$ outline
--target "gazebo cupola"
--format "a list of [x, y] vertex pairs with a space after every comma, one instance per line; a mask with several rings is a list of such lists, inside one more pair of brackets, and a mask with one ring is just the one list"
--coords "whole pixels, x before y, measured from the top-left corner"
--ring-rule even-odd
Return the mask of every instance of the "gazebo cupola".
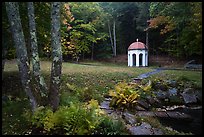
[[138, 42], [138, 40], [137, 38], [137, 42], [132, 43], [129, 47], [128, 50], [128, 66], [132, 67], [134, 66], [138, 67], [143, 66], [148, 66], [148, 50], [147, 46], [143, 43], [142, 42]]

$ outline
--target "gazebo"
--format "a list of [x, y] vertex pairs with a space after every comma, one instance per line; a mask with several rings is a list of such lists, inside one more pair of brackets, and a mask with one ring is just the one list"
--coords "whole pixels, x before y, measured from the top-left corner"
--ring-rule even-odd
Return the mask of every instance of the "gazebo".
[[129, 47], [128, 50], [128, 66], [132, 67], [136, 66], [137, 67], [144, 66], [148, 66], [148, 48], [144, 43], [140, 42], [139, 43], [137, 38], [137, 42], [132, 43]]

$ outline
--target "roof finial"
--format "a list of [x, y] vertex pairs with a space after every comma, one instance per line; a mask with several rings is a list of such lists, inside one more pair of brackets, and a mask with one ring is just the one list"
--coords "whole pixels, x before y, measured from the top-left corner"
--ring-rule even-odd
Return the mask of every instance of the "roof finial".
[[136, 40], [138, 43], [138, 38]]

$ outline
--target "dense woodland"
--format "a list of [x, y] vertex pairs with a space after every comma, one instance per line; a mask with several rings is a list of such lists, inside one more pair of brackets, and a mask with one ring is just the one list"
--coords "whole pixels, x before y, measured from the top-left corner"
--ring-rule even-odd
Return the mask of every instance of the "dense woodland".
[[[82, 2], [69, 2], [67, 3], [63, 3], [61, 9], [61, 31], [62, 35], [61, 40], [62, 44], [63, 60], [78, 60], [86, 58], [91, 59], [95, 59], [108, 58], [122, 54], [127, 54], [127, 47], [138, 38], [141, 42], [146, 43], [149, 47], [150, 55], [166, 55], [184, 59], [197, 58], [197, 59], [201, 58], [202, 52], [202, 7], [201, 2], [86, 2], [85, 4]], [[40, 2], [34, 2], [37, 35], [40, 57], [50, 57], [51, 54], [50, 49], [51, 38], [50, 31], [51, 26], [50, 21], [50, 3]], [[2, 27], [4, 35], [2, 39], [3, 49], [3, 58], [11, 59], [16, 57], [14, 48], [11, 37], [8, 20], [6, 14], [5, 5], [3, 2], [2, 9]], [[30, 55], [29, 34], [28, 20], [26, 3], [21, 2], [19, 3], [20, 15], [29, 56]], [[146, 42], [147, 35], [148, 37]]]

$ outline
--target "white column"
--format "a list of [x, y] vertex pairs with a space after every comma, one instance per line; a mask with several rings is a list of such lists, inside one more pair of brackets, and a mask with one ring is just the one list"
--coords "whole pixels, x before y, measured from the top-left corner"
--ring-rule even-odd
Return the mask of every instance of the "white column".
[[130, 51], [130, 55], [129, 59], [130, 57], [129, 64], [132, 68], [132, 53]]
[[139, 52], [137, 52], [136, 57], [136, 66], [139, 67]]
[[146, 66], [148, 66], [148, 56], [147, 51], [145, 55], [146, 55]]
[[145, 51], [144, 50], [143, 55], [142, 59], [143, 57], [142, 62], [143, 62], [142, 66], [146, 66], [146, 57], [145, 59], [146, 55], [145, 57]]
[[130, 62], [129, 64], [130, 60], [130, 54], [128, 50], [128, 66], [130, 66]]

